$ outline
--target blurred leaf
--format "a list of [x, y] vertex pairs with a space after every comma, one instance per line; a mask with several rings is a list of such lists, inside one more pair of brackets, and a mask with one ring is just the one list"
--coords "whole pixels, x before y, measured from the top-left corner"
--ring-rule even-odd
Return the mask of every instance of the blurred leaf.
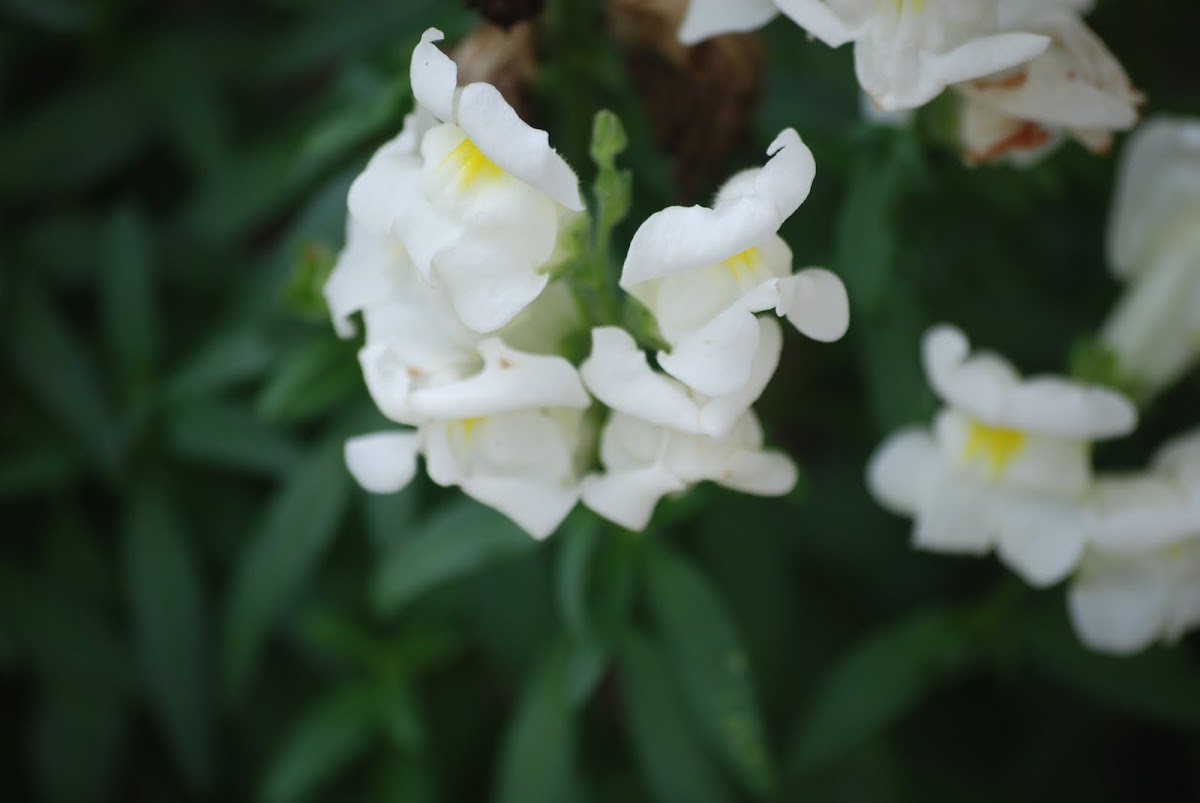
[[87, 24], [89, 17], [88, 4], [82, 0], [4, 0], [0, 5], [0, 9], [18, 18], [24, 22], [44, 29], [61, 33], [77, 31]]
[[329, 318], [329, 310], [323, 293], [323, 289], [333, 270], [338, 256], [327, 244], [317, 241], [309, 241], [301, 246], [298, 254], [293, 263], [291, 275], [284, 289], [284, 298], [291, 310], [297, 314], [309, 320], [322, 322]]
[[293, 469], [299, 459], [299, 452], [294, 443], [270, 424], [264, 421], [247, 406], [233, 402], [210, 401], [187, 406], [176, 410], [166, 421], [168, 441], [173, 452], [184, 458], [245, 471], [257, 471], [269, 474], [285, 474]]
[[1063, 612], [1060, 603], [1053, 615], [1040, 617], [1028, 632], [1030, 657], [1039, 668], [1058, 679], [1065, 688], [1085, 693], [1100, 704], [1122, 710], [1136, 716], [1200, 731], [1200, 682], [1195, 661], [1183, 650], [1157, 647], [1135, 656], [1116, 657], [1094, 652], [1080, 643]]
[[349, 501], [350, 481], [342, 460], [341, 439], [330, 439], [321, 444], [299, 463], [282, 489], [278, 492], [239, 560], [226, 610], [224, 652], [224, 666], [227, 688], [238, 698], [245, 690], [257, 665], [264, 638], [293, 596], [307, 584], [335, 537]]
[[792, 754], [793, 767], [800, 772], [809, 772], [833, 761], [878, 735], [918, 704], [931, 689], [951, 675], [962, 670], [973, 657], [970, 632], [958, 616], [944, 609], [931, 609], [914, 614], [871, 635], [842, 660], [829, 678], [815, 693]]
[[417, 517], [417, 507], [421, 497], [421, 483], [413, 482], [397, 493], [389, 494], [363, 494], [360, 498], [366, 521], [366, 531], [375, 549], [383, 551], [391, 548], [396, 542], [404, 539], [413, 526], [413, 522]]
[[59, 487], [75, 479], [81, 468], [81, 460], [76, 452], [59, 444], [43, 442], [40, 446], [26, 450], [10, 449], [4, 460], [0, 461], [0, 497], [11, 497], [31, 495]]
[[33, 762], [42, 797], [47, 803], [99, 803], [110, 798], [126, 730], [126, 716], [122, 700], [98, 690], [71, 685], [50, 684], [46, 689], [34, 712], [31, 745]]
[[759, 711], [748, 659], [735, 623], [718, 594], [699, 571], [677, 556], [661, 548], [651, 551], [646, 573], [649, 605], [665, 641], [673, 672], [678, 679], [681, 692], [704, 737], [736, 773], [745, 787], [757, 797], [767, 796], [774, 783], [772, 761]]
[[525, 689], [518, 709], [510, 722], [502, 744], [495, 799], [496, 803], [569, 803], [578, 798], [574, 773], [575, 727], [573, 709], [568, 703], [566, 687], [567, 673], [567, 651], [564, 644], [558, 643], [549, 650]]
[[719, 774], [711, 762], [684, 711], [678, 695], [677, 683], [659, 649], [643, 635], [630, 633], [621, 655], [621, 683], [625, 713], [640, 766], [657, 803], [721, 803], [732, 800]]
[[275, 359], [275, 351], [265, 336], [259, 331], [225, 325], [216, 325], [213, 337], [179, 368], [168, 382], [168, 396], [175, 401], [182, 401], [224, 390], [229, 386], [258, 377]]
[[65, 430], [76, 437], [97, 466], [108, 475], [116, 474], [121, 458], [122, 445], [118, 427], [108, 406], [104, 390], [94, 364], [65, 321], [41, 291], [29, 285], [14, 294], [7, 340], [11, 358], [18, 374], [35, 394], [60, 421]]
[[407, 752], [414, 751], [423, 746], [425, 738], [425, 730], [418, 711], [416, 702], [409, 681], [393, 677], [385, 680], [380, 689], [376, 708], [383, 732], [388, 736], [394, 748]]
[[302, 421], [329, 410], [358, 391], [362, 385], [361, 370], [355, 355], [356, 346], [337, 340], [330, 331], [327, 336], [310, 338], [301, 342], [279, 360], [278, 367], [267, 380], [258, 400], [257, 407], [263, 416], [274, 421], [293, 423]]
[[372, 583], [372, 594], [375, 607], [382, 614], [391, 614], [415, 598], [437, 586], [464, 575], [488, 563], [532, 548], [536, 542], [502, 515], [473, 501], [464, 499], [448, 506], [414, 529], [383, 556]]
[[268, 769], [260, 793], [260, 799], [266, 803], [292, 803], [310, 798], [318, 789], [344, 770], [364, 753], [371, 743], [376, 699], [371, 689], [356, 686], [338, 690], [310, 705], [299, 717]]
[[589, 516], [578, 526], [563, 526], [558, 540], [561, 545], [555, 577], [560, 614], [568, 633], [575, 639], [587, 639], [591, 633], [588, 598], [593, 557], [597, 551], [601, 534], [599, 521]]
[[153, 246], [148, 228], [137, 209], [123, 207], [114, 213], [108, 225], [105, 252], [100, 284], [105, 335], [110, 353], [127, 379], [144, 382], [154, 360], [159, 338], [153, 294]]
[[125, 572], [134, 632], [146, 684], [155, 712], [187, 780], [194, 791], [208, 787], [213, 779], [209, 687], [209, 660], [203, 599], [199, 574], [185, 534], [172, 512], [170, 501], [155, 484], [145, 483], [135, 499], [126, 530], [125, 551]]
[[837, 233], [837, 249], [838, 271], [845, 281], [856, 314], [872, 315], [878, 311], [893, 281], [897, 246], [897, 210], [906, 187], [906, 162], [903, 147], [908, 138], [895, 134], [860, 150], [862, 154], [849, 181], [847, 193], [840, 212]]
[[134, 157], [149, 135], [145, 119], [122, 81], [98, 76], [52, 95], [34, 111], [7, 123], [0, 133], [0, 194], [25, 201], [38, 196], [80, 188], [109, 174]]

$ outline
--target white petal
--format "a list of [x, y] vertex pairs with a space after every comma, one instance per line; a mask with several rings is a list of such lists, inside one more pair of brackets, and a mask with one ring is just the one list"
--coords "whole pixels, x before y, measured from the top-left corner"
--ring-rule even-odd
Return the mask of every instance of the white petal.
[[791, 20], [828, 46], [838, 47], [854, 39], [861, 34], [862, 26], [842, 17], [823, 0], [775, 0], [776, 4]]
[[479, 333], [493, 332], [508, 324], [531, 303], [535, 300], [549, 282], [549, 276], [538, 272], [521, 255], [492, 247], [485, 241], [468, 240], [440, 252], [435, 261], [435, 273], [438, 283], [445, 288], [458, 315], [466, 326]]
[[992, 514], [995, 498], [988, 490], [976, 483], [956, 476], [952, 473], [943, 471], [931, 483], [917, 513], [913, 539], [917, 548], [935, 552], [983, 555], [994, 545], [995, 528]]
[[638, 228], [629, 247], [620, 280], [621, 287], [628, 289], [649, 280], [722, 262], [756, 245], [777, 231], [782, 222], [774, 205], [764, 198], [742, 197], [719, 205], [715, 210], [700, 206], [667, 208], [652, 215]]
[[348, 193], [348, 207], [351, 215], [359, 225], [379, 236], [390, 234], [397, 218], [408, 214], [419, 191], [420, 159], [410, 151], [407, 144], [401, 142], [403, 135], [384, 144], [373, 156], [366, 167], [354, 180]]
[[1108, 231], [1108, 252], [1111, 265], [1119, 275], [1129, 276], [1144, 268], [1149, 256], [1171, 228], [1180, 224], [1195, 229], [1197, 216], [1194, 211], [1200, 202], [1200, 119], [1157, 117], [1139, 126], [1126, 143], [1119, 169]]
[[462, 479], [461, 488], [467, 495], [501, 512], [536, 539], [544, 539], [553, 533], [574, 507], [579, 498], [579, 488], [547, 480], [540, 481], [523, 478], [492, 475], [473, 475]]
[[381, 432], [347, 439], [344, 449], [344, 458], [350, 473], [363, 488], [372, 493], [393, 493], [407, 486], [416, 474], [417, 456], [421, 447], [421, 437], [416, 431], [402, 432]]
[[815, 175], [815, 160], [811, 152], [794, 129], [788, 128], [782, 131], [768, 147], [767, 154], [771, 158], [758, 173], [755, 182], [755, 189], [758, 196], [766, 199], [774, 205], [781, 222], [791, 216], [808, 197]]
[[420, 42], [413, 51], [410, 68], [410, 77], [415, 100], [443, 121], [454, 122], [454, 99], [457, 83], [457, 65], [433, 44], [444, 39], [444, 34], [435, 28], [425, 30]]
[[1166, 586], [1154, 582], [1153, 578], [1134, 572], [1122, 572], [1118, 569], [1093, 574], [1085, 569], [1071, 586], [1068, 593], [1068, 608], [1073, 625], [1080, 639], [1092, 649], [1122, 655], [1129, 655], [1143, 650], [1162, 637], [1169, 603], [1169, 592]]
[[533, 408], [557, 407], [584, 408], [591, 402], [575, 368], [564, 357], [532, 354], [508, 348], [499, 338], [490, 338], [479, 344], [479, 351], [484, 360], [484, 369], [477, 374], [460, 382], [421, 389], [412, 393], [411, 408], [419, 414], [435, 419], [468, 419]]
[[782, 496], [791, 492], [795, 486], [798, 479], [798, 471], [796, 465], [787, 455], [777, 451], [744, 451], [734, 454], [725, 471], [715, 480], [718, 484], [743, 493], [761, 496]]
[[582, 500], [587, 507], [605, 518], [631, 530], [642, 531], [648, 525], [659, 500], [666, 494], [684, 490], [687, 486], [657, 462], [640, 468], [614, 471], [587, 476], [582, 483]]
[[942, 399], [992, 426], [1006, 427], [1054, 437], [1073, 438], [1100, 438], [1126, 434], [1135, 428], [1137, 418], [1136, 407], [1121, 394], [1096, 386], [1085, 385], [1057, 377], [1043, 377], [1021, 380], [1009, 364], [993, 355], [982, 354], [968, 359], [969, 344], [962, 332], [949, 325], [933, 327], [926, 335], [923, 344], [925, 370], [932, 386]]
[[1072, 508], [1054, 503], [1029, 500], [1012, 501], [996, 512], [1001, 527], [998, 537], [997, 553], [1002, 561], [1034, 587], [1044, 587], [1055, 584], [1070, 574], [1078, 564], [1084, 549], [1085, 536], [1079, 516]]
[[484, 83], [475, 83], [463, 88], [459, 102], [457, 122], [481, 151], [496, 164], [512, 175], [547, 194], [567, 209], [580, 211], [585, 208], [579, 192], [579, 182], [574, 172], [556, 151], [550, 147], [547, 132], [526, 125], [494, 86]]
[[889, 436], [873, 454], [867, 466], [867, 485], [873, 497], [882, 505], [893, 512], [903, 515], [914, 515], [935, 486], [942, 470], [940, 456], [929, 432], [923, 428], [911, 427], [896, 432]]
[[811, 268], [778, 280], [778, 291], [780, 299], [777, 305], [778, 312], [787, 316], [788, 320], [802, 333], [818, 341], [831, 342], [840, 339], [848, 329], [850, 312], [847, 294], [843, 282], [834, 274], [821, 268]]
[[683, 44], [692, 45], [720, 34], [751, 31], [763, 26], [778, 13], [772, 0], [737, 0], [733, 2], [726, 0], [690, 0], [678, 31], [678, 38]]
[[353, 313], [386, 299], [395, 292], [400, 279], [412, 270], [402, 248], [393, 238], [376, 235], [357, 222], [352, 216], [348, 216], [346, 242], [322, 291], [339, 337], [346, 338], [355, 335], [355, 327], [349, 318]]
[[708, 396], [719, 396], [742, 392], [750, 381], [752, 371], [753, 355], [757, 352], [761, 331], [754, 314], [740, 304], [729, 308], [703, 327], [676, 342], [669, 353], [660, 352], [657, 358], [660, 366], [667, 372], [698, 392]]
[[1004, 33], [974, 39], [946, 53], [929, 55], [929, 66], [937, 76], [942, 87], [992, 74], [1031, 60], [1047, 50], [1051, 41], [1049, 37], [1026, 33]]

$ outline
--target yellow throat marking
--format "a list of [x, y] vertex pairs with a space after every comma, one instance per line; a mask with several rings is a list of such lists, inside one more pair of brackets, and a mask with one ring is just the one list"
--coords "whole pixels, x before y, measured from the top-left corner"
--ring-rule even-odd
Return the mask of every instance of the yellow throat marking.
[[973, 420], [969, 424], [968, 436], [963, 452], [963, 458], [968, 462], [982, 459], [988, 463], [992, 476], [996, 477], [1003, 473], [1010, 463], [1025, 446], [1028, 436], [1022, 431], [989, 426]]
[[463, 445], [469, 445], [473, 439], [480, 424], [484, 423], [485, 417], [475, 417], [471, 418], [461, 419], [458, 423], [461, 433]]
[[469, 138], [465, 137], [440, 163], [441, 168], [450, 168], [453, 172], [451, 180], [460, 191], [466, 190], [478, 182], [495, 180], [502, 176], [504, 171], [487, 157]]
[[[890, 0], [897, 15], [903, 14], [906, 9], [910, 10], [915, 14], [919, 14], [923, 11], [925, 4], [925, 0]], [[879, 10], [883, 10], [888, 3], [887, 0], [877, 0], [876, 6]]]
[[764, 260], [758, 247], [753, 246], [725, 260], [724, 264], [729, 270], [739, 285], [745, 285], [749, 279], [753, 279], [758, 270], [764, 266]]

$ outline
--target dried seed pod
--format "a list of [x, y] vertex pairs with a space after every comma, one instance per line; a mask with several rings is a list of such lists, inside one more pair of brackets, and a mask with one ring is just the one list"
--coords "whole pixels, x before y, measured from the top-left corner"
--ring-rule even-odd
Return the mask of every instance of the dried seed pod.
[[526, 122], [532, 123], [534, 116], [532, 85], [537, 69], [535, 54], [535, 31], [533, 22], [523, 22], [506, 29], [497, 25], [483, 23], [457, 45], [451, 54], [459, 69], [459, 83], [486, 82], [495, 85], [507, 101]]
[[476, 10], [491, 23], [507, 28], [521, 22], [537, 17], [542, 12], [544, 5], [544, 0], [466, 0], [465, 4], [467, 8]]

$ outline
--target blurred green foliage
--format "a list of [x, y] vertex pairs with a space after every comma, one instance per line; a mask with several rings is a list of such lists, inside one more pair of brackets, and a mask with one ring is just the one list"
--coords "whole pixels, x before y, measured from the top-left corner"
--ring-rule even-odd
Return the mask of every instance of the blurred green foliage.
[[[784, 231], [801, 264], [828, 264], [845, 279], [855, 310], [850, 336], [832, 347], [793, 340], [761, 411], [775, 439], [806, 466], [801, 490], [771, 502], [704, 488], [664, 506], [652, 533], [617, 533], [580, 510], [548, 544], [535, 544], [497, 515], [425, 483], [392, 497], [370, 497], [353, 486], [340, 459], [343, 438], [381, 424], [359, 379], [354, 344], [336, 341], [317, 292], [341, 239], [348, 182], [408, 111], [407, 57], [424, 27], [437, 24], [453, 39], [474, 24], [459, 4], [429, 0], [1, 0], [0, 5], [0, 325], [3, 329], [0, 482], [5, 518], [0, 575], [0, 753], [7, 800], [64, 802], [173, 800], [601, 802], [841, 801], [1180, 800], [1200, 798], [1200, 661], [1194, 640], [1121, 661], [1087, 653], [1068, 630], [1060, 590], [1031, 592], [989, 562], [921, 555], [908, 549], [905, 523], [879, 512], [863, 489], [862, 468], [872, 446], [893, 426], [925, 418], [934, 404], [918, 368], [917, 340], [928, 323], [948, 319], [1031, 370], [1075, 369], [1102, 380], [1104, 357], [1086, 344], [1116, 294], [1101, 252], [1114, 163], [1066, 146], [1035, 170], [966, 169], [945, 145], [944, 108], [928, 109], [913, 130], [873, 130], [861, 122], [848, 52], [816, 46], [784, 22], [766, 29], [771, 61], [754, 137], [731, 166], [752, 165], [781, 126], [796, 126], [818, 158], [814, 194]], [[628, 128], [634, 211], [618, 235], [674, 198], [646, 117], [594, 1], [554, 3], [538, 94], [551, 137], [585, 173], [591, 120], [601, 106], [617, 110]], [[1199, 13], [1194, 3], [1109, 0], [1092, 21], [1151, 99], [1149, 110], [1200, 114]], [[1195, 423], [1196, 378], [1154, 402], [1137, 437], [1104, 449], [1101, 460], [1132, 467], [1164, 437]]]

